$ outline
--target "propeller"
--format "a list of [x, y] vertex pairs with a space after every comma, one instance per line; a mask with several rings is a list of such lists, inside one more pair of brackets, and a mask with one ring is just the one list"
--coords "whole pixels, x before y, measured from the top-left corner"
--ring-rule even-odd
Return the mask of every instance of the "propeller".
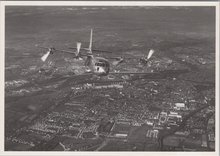
[[46, 51], [48, 52], [42, 56], [41, 59], [44, 63], [48, 57], [50, 53], [50, 51]]
[[150, 49], [147, 57], [140, 58], [140, 64], [142, 64], [147, 65], [147, 64], [149, 60], [152, 56], [155, 51], [152, 49]]
[[[54, 54], [53, 53], [55, 50], [55, 48], [46, 48], [48, 49], [47, 53], [42, 56], [41, 59], [44, 63], [45, 62], [50, 54]], [[45, 48], [44, 46], [43, 48]]]
[[148, 54], [147, 59], [147, 60], [151, 58], [151, 57], [155, 51], [152, 49], [151, 48]]
[[77, 42], [77, 54], [76, 54], [78, 57], [81, 47], [81, 42]]

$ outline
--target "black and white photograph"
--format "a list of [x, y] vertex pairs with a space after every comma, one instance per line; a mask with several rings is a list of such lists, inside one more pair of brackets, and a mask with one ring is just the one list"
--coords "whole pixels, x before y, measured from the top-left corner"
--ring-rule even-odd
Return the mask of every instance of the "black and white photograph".
[[48, 151], [53, 152], [57, 151], [78, 152], [86, 151], [115, 152], [123, 151], [144, 152], [216, 152], [216, 143], [217, 139], [216, 134], [216, 113], [218, 113], [216, 99], [216, 70], [217, 66], [216, 57], [216, 5], [199, 6], [179, 5], [174, 6], [134, 5], [67, 5], [29, 5], [5, 5], [4, 42], [4, 138], [4, 151]]

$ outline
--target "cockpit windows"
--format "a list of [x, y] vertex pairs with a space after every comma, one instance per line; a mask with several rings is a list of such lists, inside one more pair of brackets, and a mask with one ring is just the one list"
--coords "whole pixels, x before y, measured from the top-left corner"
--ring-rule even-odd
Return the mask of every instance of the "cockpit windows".
[[99, 62], [95, 64], [96, 66], [105, 67], [106, 65], [106, 64], [102, 62]]

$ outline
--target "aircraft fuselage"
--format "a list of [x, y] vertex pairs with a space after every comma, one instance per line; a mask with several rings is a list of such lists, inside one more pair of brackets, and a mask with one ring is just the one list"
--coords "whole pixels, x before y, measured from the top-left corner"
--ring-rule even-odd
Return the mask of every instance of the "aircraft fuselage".
[[96, 75], [101, 76], [105, 76], [109, 74], [110, 68], [110, 64], [108, 60], [104, 58], [100, 57], [95, 57], [91, 56], [89, 57], [88, 57], [85, 63], [85, 66], [89, 67], [90, 72], [94, 73]]

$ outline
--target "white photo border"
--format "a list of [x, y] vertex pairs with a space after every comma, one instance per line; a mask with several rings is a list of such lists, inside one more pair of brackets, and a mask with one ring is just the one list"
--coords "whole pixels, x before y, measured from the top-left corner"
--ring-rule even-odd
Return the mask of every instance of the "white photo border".
[[[126, 156], [136, 155], [147, 156], [145, 155], [156, 156], [160, 155], [177, 156], [191, 155], [200, 156], [219, 156], [219, 2], [213, 1], [209, 2], [187, 1], [0, 1], [0, 60], [1, 58], [0, 65], [0, 73], [1, 71], [0, 81], [1, 89], [0, 100], [1, 105], [0, 106], [1, 115], [0, 120], [0, 139], [1, 137], [0, 146], [0, 155], [22, 155], [20, 156], [29, 155], [73, 155], [82, 156], [87, 155], [96, 156], [103, 155], [107, 156], [120, 155], [128, 155]], [[214, 6], [216, 9], [216, 21], [215, 19], [216, 25], [216, 34], [215, 38], [216, 44], [216, 58], [216, 62], [215, 70], [216, 68], [215, 77], [216, 75], [215, 83], [216, 87], [215, 93], [216, 103], [215, 107], [216, 111], [215, 115], [216, 133], [215, 152], [159, 152], [161, 151], [153, 152], [61, 152], [29, 152], [31, 151], [25, 152], [18, 152], [4, 151], [4, 139], [5, 141], [4, 132], [4, 127], [5, 123], [4, 118], [5, 102], [4, 104], [5, 96], [4, 92], [5, 72], [5, 6]]]

